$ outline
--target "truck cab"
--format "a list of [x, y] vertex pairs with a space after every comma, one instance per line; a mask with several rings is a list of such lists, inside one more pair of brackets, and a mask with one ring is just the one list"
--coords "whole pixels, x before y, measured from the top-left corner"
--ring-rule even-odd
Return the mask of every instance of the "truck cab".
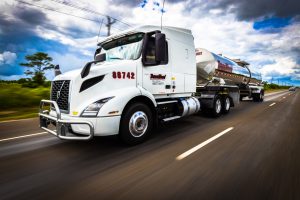
[[[100, 42], [95, 53], [95, 60], [88, 63], [83, 69], [72, 71], [56, 76], [52, 83], [50, 100], [42, 100], [40, 107], [40, 127], [62, 139], [77, 140], [88, 140], [95, 136], [115, 135], [119, 134], [123, 141], [130, 144], [136, 144], [145, 140], [157, 120], [169, 120], [192, 114], [200, 110], [200, 102], [192, 96], [196, 90], [196, 74], [194, 41], [190, 30], [171, 27], [145, 26], [141, 26], [111, 36]], [[52, 105], [48, 111], [43, 108], [46, 104]], [[55, 130], [48, 128], [52, 124], [56, 125]]]

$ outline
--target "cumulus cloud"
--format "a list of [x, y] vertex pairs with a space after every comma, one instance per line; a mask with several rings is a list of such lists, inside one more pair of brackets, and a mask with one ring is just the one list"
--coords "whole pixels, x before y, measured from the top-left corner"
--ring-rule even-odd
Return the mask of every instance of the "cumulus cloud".
[[275, 58], [275, 63], [265, 65], [261, 70], [261, 72], [264, 76], [269, 77], [280, 77], [288, 75], [294, 74], [297, 69], [297, 63], [290, 57], [279, 57]]
[[254, 20], [259, 18], [268, 16], [285, 17], [294, 17], [300, 14], [300, 2], [296, 0], [285, 1], [279, 0], [251, 0], [253, 1], [245, 0], [218, 0], [214, 1], [196, 0], [186, 0], [185, 3], [189, 10], [193, 10], [202, 11], [198, 13], [200, 15], [207, 10], [218, 9], [224, 10], [226, 12], [235, 14], [239, 20]]
[[11, 51], [6, 51], [1, 54], [0, 52], [0, 65], [4, 64], [8, 64], [9, 65], [14, 64], [15, 61], [17, 57], [16, 53], [10, 52]]

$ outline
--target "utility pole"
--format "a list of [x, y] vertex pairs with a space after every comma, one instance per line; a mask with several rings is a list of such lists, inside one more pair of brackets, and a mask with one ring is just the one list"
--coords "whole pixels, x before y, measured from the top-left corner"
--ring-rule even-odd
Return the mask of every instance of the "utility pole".
[[110, 32], [112, 24], [114, 24], [116, 21], [116, 19], [113, 19], [109, 16], [105, 16], [107, 17], [107, 21], [106, 25], [107, 29], [107, 36], [110, 36], [111, 33]]

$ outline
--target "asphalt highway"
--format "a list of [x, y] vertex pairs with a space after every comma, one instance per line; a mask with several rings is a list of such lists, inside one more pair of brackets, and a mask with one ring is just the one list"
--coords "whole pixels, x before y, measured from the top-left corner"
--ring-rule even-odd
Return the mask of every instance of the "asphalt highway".
[[38, 119], [30, 119], [0, 123], [0, 199], [142, 199], [275, 199], [300, 199], [300, 91], [292, 92], [286, 91], [266, 96], [264, 102], [243, 101], [228, 114], [215, 119], [201, 115], [196, 115], [161, 125], [147, 142], [133, 147], [127, 147], [121, 144], [116, 137], [99, 137], [89, 141], [66, 141], [60, 140], [38, 128]]

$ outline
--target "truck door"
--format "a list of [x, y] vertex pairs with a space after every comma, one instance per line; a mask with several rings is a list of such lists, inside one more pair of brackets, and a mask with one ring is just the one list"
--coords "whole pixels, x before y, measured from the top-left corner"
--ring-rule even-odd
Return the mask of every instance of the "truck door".
[[149, 35], [146, 44], [143, 54], [143, 88], [144, 88], [153, 94], [166, 94], [171, 92], [171, 69], [170, 64], [168, 60], [168, 46], [166, 43], [166, 48], [165, 50], [167, 54], [167, 57], [165, 61], [159, 62], [161, 63], [156, 62], [155, 55], [156, 55], [155, 50], [156, 52], [155, 41], [155, 34], [151, 35]]

